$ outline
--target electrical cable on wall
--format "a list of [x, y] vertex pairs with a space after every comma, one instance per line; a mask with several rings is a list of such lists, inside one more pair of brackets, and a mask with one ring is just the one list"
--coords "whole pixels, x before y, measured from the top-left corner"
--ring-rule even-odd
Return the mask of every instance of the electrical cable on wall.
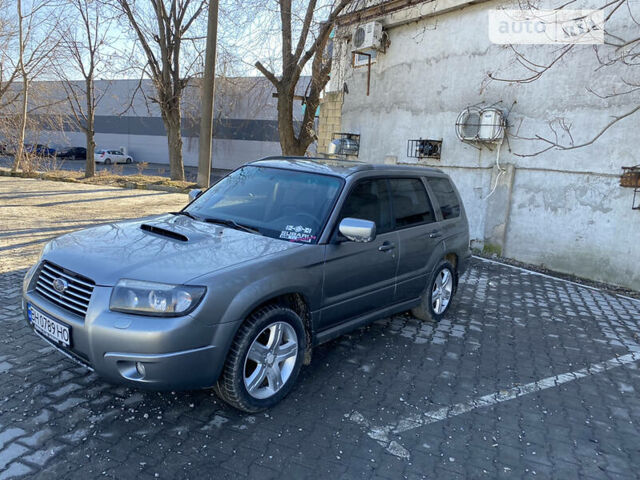
[[495, 191], [499, 182], [501, 176], [506, 173], [506, 169], [503, 169], [500, 165], [499, 161], [500, 151], [502, 144], [503, 140], [502, 139], [497, 143], [496, 154], [496, 165], [499, 171], [496, 177], [495, 183], [492, 189], [488, 195], [482, 199], [483, 201], [488, 199]]

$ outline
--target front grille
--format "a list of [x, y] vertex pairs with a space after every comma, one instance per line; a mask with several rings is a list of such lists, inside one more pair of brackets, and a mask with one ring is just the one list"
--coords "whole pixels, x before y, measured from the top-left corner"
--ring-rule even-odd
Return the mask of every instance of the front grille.
[[[65, 309], [84, 317], [86, 314], [88, 306], [95, 284], [92, 280], [47, 262], [41, 266], [36, 284], [35, 290], [47, 299]], [[66, 281], [68, 287], [61, 293], [54, 288], [54, 281], [58, 279]]]

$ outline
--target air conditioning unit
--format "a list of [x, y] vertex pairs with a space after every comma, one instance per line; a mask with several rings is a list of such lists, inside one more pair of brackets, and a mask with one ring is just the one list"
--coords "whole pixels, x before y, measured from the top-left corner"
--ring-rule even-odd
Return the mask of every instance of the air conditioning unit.
[[478, 140], [486, 142], [494, 142], [502, 140], [504, 133], [504, 124], [503, 115], [500, 110], [492, 108], [488, 108], [481, 111], [480, 126], [478, 133]]
[[488, 143], [501, 141], [504, 135], [505, 124], [502, 112], [494, 108], [489, 108], [481, 109], [477, 107], [468, 107], [459, 114], [456, 123], [456, 134], [461, 141], [470, 142], [481, 142]]
[[377, 50], [381, 47], [383, 36], [382, 24], [376, 21], [372, 21], [364, 24], [358, 25], [352, 36], [352, 50], [355, 52], [365, 52]]
[[480, 126], [481, 110], [474, 107], [468, 107], [459, 114], [456, 123], [456, 133], [459, 139], [463, 141], [478, 141]]

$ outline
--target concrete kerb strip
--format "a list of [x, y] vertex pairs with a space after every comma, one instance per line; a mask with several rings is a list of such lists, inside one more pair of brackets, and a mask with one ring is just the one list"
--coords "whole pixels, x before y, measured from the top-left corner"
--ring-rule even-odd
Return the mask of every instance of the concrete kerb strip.
[[[35, 179], [79, 184], [94, 185], [101, 185], [93, 183], [85, 182], [81, 180], [59, 177], [46, 177], [46, 172], [36, 172], [28, 174], [23, 172], [12, 172], [10, 169], [0, 168], [0, 176], [23, 178]], [[143, 190], [148, 190], [161, 191], [169, 193], [188, 193], [189, 189], [184, 189], [177, 187], [149, 184], [151, 185], [147, 185], [131, 182], [125, 182], [124, 185], [105, 185], [117, 188]]]

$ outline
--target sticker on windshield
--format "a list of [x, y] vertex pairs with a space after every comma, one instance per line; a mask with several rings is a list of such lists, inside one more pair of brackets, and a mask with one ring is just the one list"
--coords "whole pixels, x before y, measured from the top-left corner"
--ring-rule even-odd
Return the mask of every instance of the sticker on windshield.
[[311, 234], [312, 228], [308, 227], [289, 225], [287, 225], [284, 230], [281, 231], [279, 238], [293, 241], [297, 241], [301, 242], [310, 243], [317, 238]]

